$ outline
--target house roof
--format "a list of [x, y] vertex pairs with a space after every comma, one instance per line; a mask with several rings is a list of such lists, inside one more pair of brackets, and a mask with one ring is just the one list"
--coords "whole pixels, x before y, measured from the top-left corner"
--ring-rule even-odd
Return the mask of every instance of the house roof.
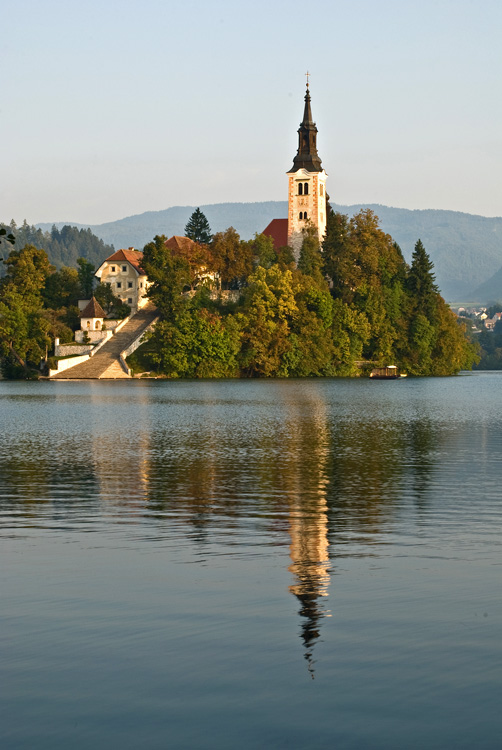
[[186, 236], [178, 236], [174, 235], [165, 242], [166, 247], [176, 250], [184, 251], [190, 251], [193, 246], [198, 244]]
[[[107, 263], [120, 262], [126, 261], [134, 268], [139, 275], [146, 275], [141, 266], [143, 258], [143, 253], [133, 248], [127, 249], [120, 249], [110, 256], [103, 262]], [[104, 264], [101, 264], [99, 271]]]
[[273, 239], [275, 248], [276, 250], [287, 245], [288, 243], [288, 219], [273, 219], [266, 228], [262, 232], [264, 235], [269, 236]]
[[101, 306], [93, 296], [85, 307], [79, 314], [81, 318], [105, 318], [106, 314]]

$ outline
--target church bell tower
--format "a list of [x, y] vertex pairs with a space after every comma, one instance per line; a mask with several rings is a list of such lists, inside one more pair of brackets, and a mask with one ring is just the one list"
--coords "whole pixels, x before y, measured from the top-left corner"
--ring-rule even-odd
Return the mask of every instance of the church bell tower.
[[298, 151], [294, 159], [292, 168], [288, 173], [288, 245], [293, 248], [297, 261], [299, 255], [303, 238], [303, 230], [311, 225], [316, 228], [320, 243], [324, 236], [326, 228], [326, 180], [327, 176], [321, 164], [321, 160], [317, 152], [317, 127], [312, 118], [310, 93], [307, 73], [307, 83], [303, 121], [298, 129], [299, 139]]

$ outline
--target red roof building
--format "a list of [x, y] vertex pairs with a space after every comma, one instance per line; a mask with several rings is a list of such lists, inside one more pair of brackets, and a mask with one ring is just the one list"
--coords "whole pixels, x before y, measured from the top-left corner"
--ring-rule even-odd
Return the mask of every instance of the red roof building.
[[274, 242], [274, 246], [276, 250], [282, 247], [287, 246], [288, 242], [288, 219], [273, 219], [263, 231], [263, 234], [272, 238]]
[[131, 307], [133, 312], [144, 306], [148, 300], [146, 295], [148, 286], [146, 274], [142, 267], [143, 253], [132, 248], [118, 250], [110, 256], [100, 265], [95, 274], [102, 283], [109, 283], [114, 294]]

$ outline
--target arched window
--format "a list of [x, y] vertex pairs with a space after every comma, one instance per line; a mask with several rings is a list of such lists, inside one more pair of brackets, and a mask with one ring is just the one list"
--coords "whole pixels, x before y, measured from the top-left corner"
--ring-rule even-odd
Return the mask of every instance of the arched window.
[[303, 185], [304, 184], [300, 183], [298, 185], [298, 195], [302, 195], [303, 193]]
[[309, 185], [306, 181], [306, 183], [304, 183], [304, 195], [308, 195], [309, 193]]
[[100, 328], [100, 321], [98, 320], [96, 320], [95, 325], [95, 330], [99, 330]]

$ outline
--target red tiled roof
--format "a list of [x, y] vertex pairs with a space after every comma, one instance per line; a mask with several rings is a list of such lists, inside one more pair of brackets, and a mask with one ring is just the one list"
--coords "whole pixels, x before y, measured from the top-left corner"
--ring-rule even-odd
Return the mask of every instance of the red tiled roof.
[[186, 236], [178, 236], [174, 235], [166, 241], [165, 246], [171, 249], [190, 251], [193, 246], [198, 244]]
[[143, 258], [143, 252], [130, 248], [128, 249], [120, 249], [106, 259], [107, 263], [126, 261], [136, 270], [139, 275], [146, 275], [144, 270], [142, 269], [141, 265]]
[[273, 239], [275, 248], [276, 250], [287, 245], [288, 243], [288, 219], [273, 219], [266, 228], [262, 232], [264, 235], [269, 236]]
[[106, 314], [100, 305], [93, 296], [84, 309], [80, 313], [80, 318], [105, 318]]

